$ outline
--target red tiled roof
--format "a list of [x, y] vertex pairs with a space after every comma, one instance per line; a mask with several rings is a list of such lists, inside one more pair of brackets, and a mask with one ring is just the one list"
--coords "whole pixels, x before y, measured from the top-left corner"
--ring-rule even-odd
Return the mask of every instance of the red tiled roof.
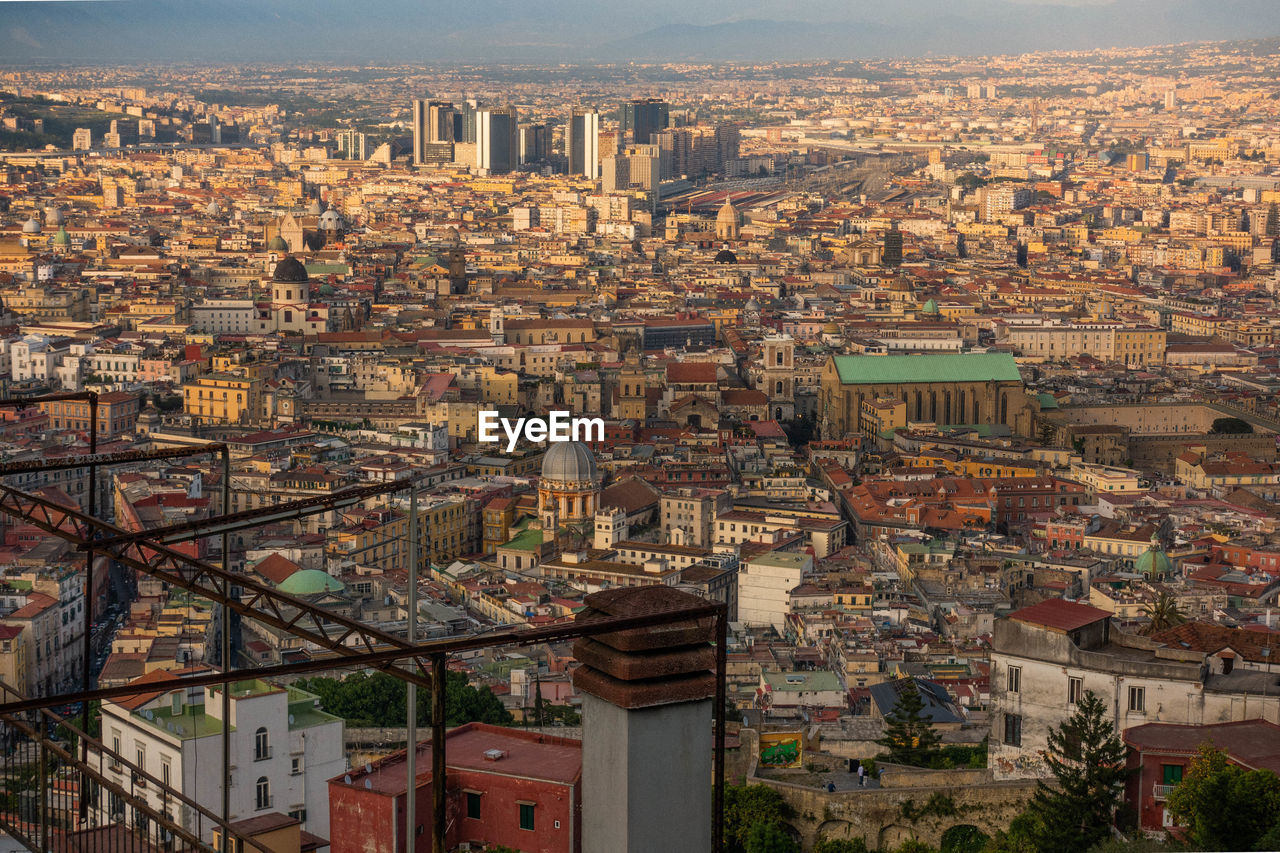
[[1111, 614], [1106, 611], [1086, 605], [1055, 598], [1046, 600], [1019, 610], [1009, 615], [1010, 619], [1036, 625], [1063, 632], [1077, 629], [1109, 617]]

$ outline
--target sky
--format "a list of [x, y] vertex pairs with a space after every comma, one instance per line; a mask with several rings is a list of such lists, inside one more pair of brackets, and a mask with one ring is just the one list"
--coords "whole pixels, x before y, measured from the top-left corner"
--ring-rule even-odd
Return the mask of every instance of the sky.
[[1280, 0], [829, 0], [780, 3], [775, 0], [497, 0], [362, 0], [0, 0], [0, 65], [39, 63], [98, 63], [331, 61], [340, 62], [542, 62], [610, 60], [781, 60], [1010, 53], [1059, 48], [1082, 49], [1190, 41], [1280, 36]]

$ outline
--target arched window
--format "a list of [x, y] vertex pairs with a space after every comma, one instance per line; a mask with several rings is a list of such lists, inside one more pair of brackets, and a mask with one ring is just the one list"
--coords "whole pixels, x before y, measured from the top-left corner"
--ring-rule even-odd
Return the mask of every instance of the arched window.
[[775, 394], [783, 394], [783, 380], [778, 380], [775, 384]]
[[260, 727], [255, 731], [254, 748], [254, 755], [255, 761], [263, 760], [270, 758], [270, 749], [268, 733], [266, 727]]
[[264, 810], [271, 807], [270, 783], [266, 776], [258, 777], [255, 787], [256, 810]]

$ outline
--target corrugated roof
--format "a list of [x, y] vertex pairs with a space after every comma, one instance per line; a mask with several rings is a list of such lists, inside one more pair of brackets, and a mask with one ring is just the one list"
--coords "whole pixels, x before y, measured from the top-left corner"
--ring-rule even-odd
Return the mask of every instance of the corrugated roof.
[[1022, 381], [1013, 356], [1008, 353], [992, 353], [895, 355], [885, 356], [833, 356], [841, 384], [923, 383], [956, 382]]

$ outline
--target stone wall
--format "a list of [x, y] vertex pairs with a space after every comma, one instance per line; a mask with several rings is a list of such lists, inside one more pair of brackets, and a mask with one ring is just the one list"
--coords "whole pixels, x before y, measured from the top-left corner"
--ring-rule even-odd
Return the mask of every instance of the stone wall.
[[[897, 847], [910, 838], [938, 848], [944, 833], [956, 826], [973, 826], [990, 836], [1007, 829], [1013, 818], [1023, 811], [1035, 791], [1035, 780], [993, 781], [989, 770], [926, 770], [884, 765], [883, 787], [830, 792], [823, 789], [756, 777], [755, 770], [759, 735], [752, 729], [741, 730], [741, 750], [748, 766], [745, 782], [766, 784], [778, 791], [795, 813], [789, 826], [807, 853], [822, 838], [848, 839], [861, 838], [870, 849]], [[729, 785], [738, 781], [729, 775]]]

